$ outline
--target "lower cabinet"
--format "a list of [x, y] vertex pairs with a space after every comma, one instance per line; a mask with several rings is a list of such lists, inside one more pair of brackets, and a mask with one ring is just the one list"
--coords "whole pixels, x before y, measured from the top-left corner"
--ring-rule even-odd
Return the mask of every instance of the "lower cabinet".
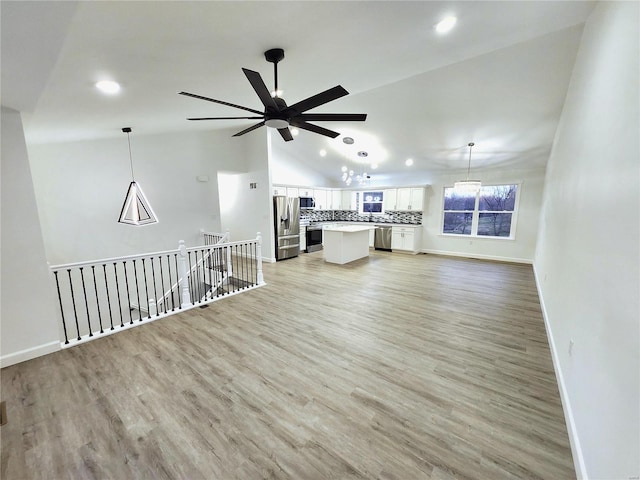
[[404, 251], [415, 254], [419, 252], [420, 248], [422, 227], [398, 227], [394, 226], [392, 229], [392, 234], [391, 245], [392, 251]]
[[300, 234], [299, 242], [300, 248], [299, 246], [299, 250], [302, 254], [306, 249], [306, 226], [300, 226], [299, 234]]

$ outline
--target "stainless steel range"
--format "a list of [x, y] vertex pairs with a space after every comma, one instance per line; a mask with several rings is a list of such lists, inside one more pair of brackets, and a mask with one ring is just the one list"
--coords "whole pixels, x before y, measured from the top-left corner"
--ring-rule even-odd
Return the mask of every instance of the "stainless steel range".
[[320, 250], [324, 247], [322, 246], [323, 234], [322, 229], [324, 228], [320, 225], [310, 225], [306, 227], [306, 251], [309, 253]]

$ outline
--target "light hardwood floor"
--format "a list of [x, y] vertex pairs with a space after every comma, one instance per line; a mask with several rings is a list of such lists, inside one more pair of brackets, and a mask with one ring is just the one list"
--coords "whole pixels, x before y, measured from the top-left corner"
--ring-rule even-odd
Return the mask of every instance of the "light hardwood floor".
[[414, 256], [381, 252], [344, 266], [323, 263], [321, 251], [265, 266], [267, 286], [140, 327], [2, 370], [2, 399], [7, 401], [8, 424], [2, 427], [1, 479], [264, 479], [564, 479], [575, 478], [565, 424], [531, 266], [422, 255]]

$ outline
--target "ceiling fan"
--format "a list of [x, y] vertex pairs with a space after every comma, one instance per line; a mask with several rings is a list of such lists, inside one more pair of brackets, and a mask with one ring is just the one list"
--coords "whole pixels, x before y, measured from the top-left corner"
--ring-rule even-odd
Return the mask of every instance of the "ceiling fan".
[[[285, 141], [294, 140], [288, 126], [296, 127], [333, 138], [338, 137], [339, 133], [307, 122], [310, 121], [366, 121], [367, 114], [352, 114], [304, 113], [309, 110], [349, 94], [342, 86], [337, 86], [298, 102], [290, 106], [279, 96], [272, 96], [258, 72], [243, 68], [242, 70], [264, 106], [264, 112], [250, 108], [182, 91], [179, 94], [236, 108], [251, 112], [260, 116], [234, 117], [217, 117], [187, 118], [194, 121], [207, 120], [249, 119], [262, 120], [258, 123], [232, 136], [240, 136], [250, 132], [264, 125], [272, 128], [276, 128]], [[278, 92], [278, 82], [277, 65], [284, 57], [284, 50], [279, 48], [267, 50], [264, 54], [267, 61], [274, 64], [275, 92]]]

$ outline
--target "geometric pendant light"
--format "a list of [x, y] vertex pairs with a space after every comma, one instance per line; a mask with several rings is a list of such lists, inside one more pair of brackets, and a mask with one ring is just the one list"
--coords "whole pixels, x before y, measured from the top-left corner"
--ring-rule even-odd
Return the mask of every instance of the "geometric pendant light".
[[128, 224], [139, 226], [152, 224], [159, 222], [140, 186], [134, 179], [133, 167], [129, 134], [132, 128], [126, 127], [121, 130], [127, 133], [132, 179], [126, 194], [125, 198], [118, 222]]
[[468, 168], [466, 180], [460, 181], [454, 183], [454, 191], [459, 194], [476, 195], [480, 191], [481, 185], [481, 180], [470, 180], [469, 178], [471, 157], [471, 149], [475, 144], [472, 142], [468, 144], [469, 148], [469, 155]]

